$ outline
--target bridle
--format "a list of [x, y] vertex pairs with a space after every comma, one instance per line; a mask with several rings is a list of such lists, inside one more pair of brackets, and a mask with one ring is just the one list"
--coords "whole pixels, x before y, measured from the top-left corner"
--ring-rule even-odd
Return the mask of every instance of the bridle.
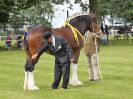
[[[92, 18], [92, 25], [93, 31], [92, 32], [97, 35], [102, 34], [101, 28], [98, 32], [95, 33], [94, 30], [95, 30], [94, 27], [93, 16]], [[99, 37], [102, 38], [104, 36], [102, 35]]]
[[[97, 65], [98, 63], [98, 68], [102, 81], [103, 79], [100, 68], [99, 63], [98, 51], [97, 42], [97, 38], [95, 36], [95, 45], [97, 57], [97, 63], [98, 61]], [[95, 33], [94, 30], [94, 26], [93, 19], [92, 17], [92, 21], [93, 33]], [[98, 35], [103, 32], [101, 31], [101, 29], [100, 31], [95, 34]], [[101, 39], [103, 35], [101, 35], [100, 37]]]

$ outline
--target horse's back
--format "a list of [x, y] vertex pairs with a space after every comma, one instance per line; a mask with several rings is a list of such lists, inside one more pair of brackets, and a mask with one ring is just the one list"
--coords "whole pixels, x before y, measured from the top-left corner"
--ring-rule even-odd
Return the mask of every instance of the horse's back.
[[[69, 28], [64, 27], [55, 29], [43, 26], [37, 26], [33, 27], [30, 31], [29, 40], [28, 39], [29, 49], [31, 53], [31, 54], [35, 54], [35, 53], [37, 50], [38, 49], [41, 47], [44, 41], [44, 40], [43, 36], [46, 31], [50, 31], [51, 32], [55, 34], [53, 35], [60, 36], [61, 36], [66, 39], [72, 48], [73, 49], [79, 49], [82, 47], [80, 46], [79, 46], [77, 41], [75, 39], [73, 31]], [[82, 45], [82, 40], [81, 42], [79, 38], [80, 45]]]
[[39, 26], [35, 26], [30, 30], [30, 34], [43, 33], [47, 31], [51, 31], [51, 28], [50, 27], [42, 26], [37, 25]]

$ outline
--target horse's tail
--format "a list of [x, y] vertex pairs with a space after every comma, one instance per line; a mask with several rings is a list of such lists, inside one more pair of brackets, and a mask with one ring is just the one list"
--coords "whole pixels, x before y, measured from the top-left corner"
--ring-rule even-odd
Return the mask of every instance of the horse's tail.
[[26, 39], [27, 37], [25, 34], [23, 37], [23, 46], [25, 51], [27, 55], [27, 56], [31, 56], [31, 54], [29, 48], [28, 40]]
[[26, 35], [24, 35], [23, 38], [23, 43], [24, 49], [29, 48], [28, 44], [28, 40], [26, 40]]

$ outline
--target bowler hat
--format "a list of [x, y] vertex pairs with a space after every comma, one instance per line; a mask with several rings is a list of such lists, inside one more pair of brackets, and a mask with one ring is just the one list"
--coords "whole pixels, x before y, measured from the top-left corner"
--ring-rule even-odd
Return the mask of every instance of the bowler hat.
[[44, 39], [46, 39], [46, 40], [52, 36], [52, 33], [48, 31], [44, 33]]

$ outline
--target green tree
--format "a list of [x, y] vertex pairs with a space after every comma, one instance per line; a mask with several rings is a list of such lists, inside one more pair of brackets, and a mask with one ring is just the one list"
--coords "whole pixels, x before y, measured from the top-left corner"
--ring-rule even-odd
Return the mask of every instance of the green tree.
[[[5, 12], [7, 16], [7, 20], [9, 17], [9, 13], [13, 13], [16, 9], [16, 11], [27, 10], [29, 8], [35, 8], [39, 10], [39, 12], [42, 11], [40, 12], [45, 12], [46, 10], [46, 13], [51, 13], [51, 12], [53, 13], [52, 9], [53, 11], [53, 5], [51, 4], [62, 4], [63, 2], [67, 2], [70, 0], [0, 0], [0, 13], [1, 11], [3, 15], [3, 11], [5, 15]], [[5, 21], [7, 21], [6, 19]], [[0, 22], [1, 24], [1, 20]]]
[[[6, 25], [9, 24], [14, 28], [15, 31], [16, 29], [21, 27], [25, 24], [30, 24], [34, 25], [41, 24], [50, 26], [51, 24], [50, 25], [50, 20], [52, 20], [54, 12], [53, 9], [53, 5], [56, 4], [62, 4], [64, 2], [69, 2], [69, 0], [0, 0], [0, 24], [5, 27], [2, 28], [7, 28], [6, 27]], [[7, 29], [3, 29], [5, 30]]]
[[98, 17], [98, 11], [99, 13], [98, 8], [98, 0], [89, 0], [90, 8], [90, 12], [95, 13]]
[[118, 12], [116, 12], [117, 17], [119, 17], [123, 19], [125, 23], [133, 23], [133, 0], [116, 0], [116, 2], [118, 6], [117, 5]]
[[133, 23], [133, 16], [132, 18], [133, 14], [133, 1], [131, 0], [100, 0], [99, 5], [99, 7], [100, 11], [99, 9], [100, 15], [101, 16], [102, 16], [104, 20], [104, 16], [109, 15], [110, 15], [110, 20], [113, 26], [114, 21], [113, 23], [114, 18], [122, 19], [124, 22], [125, 23]]

